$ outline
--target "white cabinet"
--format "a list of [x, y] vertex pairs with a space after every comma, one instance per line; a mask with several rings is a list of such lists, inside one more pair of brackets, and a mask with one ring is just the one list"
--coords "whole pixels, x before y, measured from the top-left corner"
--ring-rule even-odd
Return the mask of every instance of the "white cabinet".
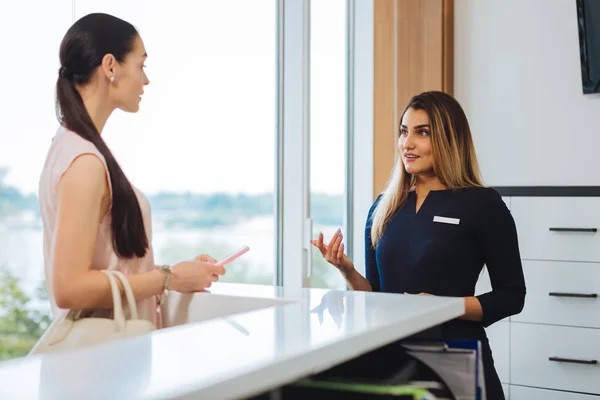
[[511, 211], [517, 226], [521, 255], [523, 259], [536, 260], [550, 260], [600, 262], [600, 198], [538, 197], [516, 197], [511, 199]]
[[510, 400], [510, 386], [508, 384], [504, 384], [503, 382], [502, 387], [506, 400]]
[[597, 396], [575, 393], [534, 388], [510, 385], [509, 394], [511, 400], [598, 400]]
[[600, 359], [600, 330], [595, 329], [512, 322], [510, 330], [510, 360], [511, 384], [535, 387], [600, 394], [600, 369], [598, 363]]
[[[503, 385], [508, 385], [507, 399], [516, 400], [600, 400], [600, 231], [600, 197], [537, 197], [516, 196], [504, 199], [511, 210], [517, 229], [527, 292], [524, 310], [520, 313], [487, 329], [497, 370]], [[477, 292], [490, 290], [489, 280], [484, 270], [477, 285]]]
[[525, 307], [521, 313], [512, 317], [511, 321], [596, 328], [600, 328], [600, 263], [533, 261], [523, 260], [523, 265], [527, 289]]

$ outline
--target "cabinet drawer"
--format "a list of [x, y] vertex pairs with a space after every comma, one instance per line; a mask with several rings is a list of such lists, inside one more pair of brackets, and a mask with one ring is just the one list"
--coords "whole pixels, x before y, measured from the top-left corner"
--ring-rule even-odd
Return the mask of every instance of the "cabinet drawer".
[[[594, 329], [520, 323], [511, 321], [510, 334], [510, 374], [511, 384], [580, 392], [595, 394], [600, 394], [600, 365], [596, 363], [600, 358], [600, 330]], [[571, 362], [562, 361], [550, 358], [557, 358], [571, 360]]]
[[502, 383], [509, 383], [509, 371], [510, 365], [509, 361], [510, 349], [509, 343], [510, 343], [510, 321], [500, 321], [485, 329], [489, 340], [494, 362], [494, 365]]
[[510, 400], [600, 400], [598, 396], [574, 393], [533, 388], [523, 387], [511, 385], [510, 388]]
[[525, 305], [523, 311], [519, 314], [511, 317], [511, 321], [539, 323], [596, 328], [600, 328], [600, 263], [553, 262], [547, 261], [523, 261], [523, 266], [527, 290]]
[[516, 197], [511, 199], [511, 211], [517, 227], [522, 259], [541, 260], [578, 261], [587, 261], [600, 262], [600, 202], [600, 198], [539, 197]]

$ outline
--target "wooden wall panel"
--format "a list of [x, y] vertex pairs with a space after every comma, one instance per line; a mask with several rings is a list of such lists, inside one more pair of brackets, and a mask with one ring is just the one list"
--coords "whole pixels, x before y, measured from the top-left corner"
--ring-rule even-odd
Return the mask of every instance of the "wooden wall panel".
[[427, 90], [441, 90], [442, 86], [442, 4], [442, 0], [397, 0], [397, 31], [397, 85], [398, 113], [403, 109], [410, 97]]
[[374, 162], [373, 166], [375, 197], [384, 186], [388, 175], [393, 166], [393, 162], [396, 142], [394, 137], [395, 125], [394, 118], [396, 105], [394, 99], [394, 86], [395, 73], [394, 69], [395, 41], [394, 33], [395, 13], [395, 0], [374, 0], [374, 148]]
[[443, 61], [442, 72], [443, 76], [442, 89], [445, 93], [454, 94], [454, 0], [443, 0], [443, 16], [442, 20], [443, 28], [442, 35], [443, 33]]
[[397, 130], [400, 114], [411, 97], [424, 91], [439, 90], [452, 94], [453, 90], [454, 37], [454, 0], [374, 0], [374, 75], [374, 198], [382, 191], [392, 169], [397, 148]]

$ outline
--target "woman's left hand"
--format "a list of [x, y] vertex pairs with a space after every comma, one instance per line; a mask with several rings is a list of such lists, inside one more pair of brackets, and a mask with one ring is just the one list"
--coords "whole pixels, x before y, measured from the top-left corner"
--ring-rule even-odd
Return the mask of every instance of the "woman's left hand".
[[419, 293], [419, 295], [428, 296], [434, 296], [433, 294], [425, 293], [426, 292], [423, 292]]
[[196, 261], [211, 263], [217, 263], [218, 261], [212, 257], [206, 254], [202, 254], [196, 257], [195, 258]]

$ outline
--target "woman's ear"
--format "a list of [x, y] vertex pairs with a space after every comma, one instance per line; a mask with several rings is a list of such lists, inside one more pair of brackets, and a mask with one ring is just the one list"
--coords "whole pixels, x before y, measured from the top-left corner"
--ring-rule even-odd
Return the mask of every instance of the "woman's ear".
[[111, 54], [106, 54], [102, 60], [101, 66], [102, 72], [105, 77], [112, 82], [115, 78], [116, 74], [116, 69], [117, 61], [115, 57]]

